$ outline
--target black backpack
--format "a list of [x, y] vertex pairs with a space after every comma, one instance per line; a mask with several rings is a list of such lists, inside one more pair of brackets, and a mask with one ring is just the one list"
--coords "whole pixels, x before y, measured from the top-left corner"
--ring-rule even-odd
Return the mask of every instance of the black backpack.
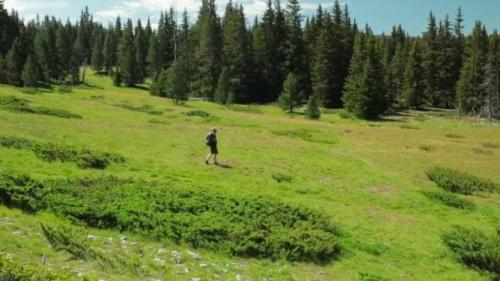
[[215, 136], [213, 133], [209, 133], [206, 137], [206, 145], [208, 145], [209, 146], [214, 144], [214, 140]]

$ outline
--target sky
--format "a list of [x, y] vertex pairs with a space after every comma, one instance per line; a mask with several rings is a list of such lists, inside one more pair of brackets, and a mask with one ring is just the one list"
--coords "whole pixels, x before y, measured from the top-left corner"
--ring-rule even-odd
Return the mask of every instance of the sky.
[[[448, 14], [453, 20], [459, 6], [462, 7], [465, 18], [465, 29], [468, 33], [472, 28], [476, 20], [481, 20], [486, 26], [489, 31], [500, 28], [500, 0], [341, 0], [342, 5], [348, 3], [351, 13], [351, 17], [356, 19], [360, 27], [368, 23], [376, 33], [390, 33], [393, 25], [400, 24], [412, 35], [419, 35], [426, 29], [426, 21], [431, 9], [438, 19]], [[178, 10], [182, 11], [185, 7], [190, 15], [191, 20], [195, 19], [201, 0], [81, 0], [5, 0], [5, 4], [8, 9], [16, 9], [23, 18], [28, 19], [35, 18], [37, 14], [42, 15], [53, 15], [64, 20], [68, 18], [72, 20], [77, 20], [83, 7], [88, 6], [95, 19], [106, 24], [118, 15], [143, 20], [150, 18], [153, 23], [157, 22], [161, 11], [166, 10], [174, 3]], [[253, 18], [262, 14], [266, 8], [268, 0], [233, 0], [233, 3], [242, 3], [245, 8], [245, 13], [249, 22], [253, 22]], [[302, 8], [302, 13], [307, 16], [313, 14], [320, 3], [324, 8], [331, 9], [334, 0], [299, 0]], [[218, 9], [221, 14], [228, 0], [216, 0]], [[284, 5], [286, 0], [281, 0]]]

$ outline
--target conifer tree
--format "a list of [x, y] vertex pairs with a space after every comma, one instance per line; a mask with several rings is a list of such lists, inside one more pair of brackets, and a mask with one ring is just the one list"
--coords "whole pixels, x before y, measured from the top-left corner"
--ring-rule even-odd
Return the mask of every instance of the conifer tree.
[[5, 60], [3, 58], [2, 54], [0, 52], [0, 83], [6, 83], [5, 78], [5, 67], [6, 69]]
[[113, 68], [116, 64], [116, 42], [114, 33], [114, 29], [111, 25], [107, 31], [105, 37], [103, 49], [104, 67], [105, 71], [109, 74], [113, 73]]
[[403, 91], [402, 95], [403, 105], [407, 108], [415, 108], [420, 109], [423, 107], [425, 100], [425, 94], [426, 86], [424, 78], [422, 52], [419, 41], [415, 40], [412, 45], [406, 65], [405, 70], [405, 78], [403, 87]]
[[500, 48], [500, 38], [496, 29], [491, 36], [490, 41], [489, 51], [487, 63], [484, 67], [484, 72], [485, 72], [483, 84], [481, 86], [485, 93], [484, 94], [485, 98], [484, 109], [485, 114], [490, 121], [490, 122], [495, 118], [500, 117], [500, 58], [499, 54]]
[[439, 97], [437, 91], [437, 87], [436, 74], [438, 71], [437, 58], [439, 54], [439, 48], [437, 40], [437, 26], [436, 19], [432, 12], [430, 12], [427, 31], [424, 35], [425, 49], [424, 62], [425, 80], [426, 84], [425, 95], [427, 99], [431, 102], [433, 106], [439, 106]]
[[187, 65], [183, 59], [178, 59], [167, 71], [166, 80], [161, 84], [165, 89], [166, 96], [172, 98], [175, 104], [182, 104], [186, 102], [188, 98], [189, 94], [189, 73]]
[[287, 25], [284, 11], [281, 7], [281, 0], [275, 0], [274, 5], [275, 12], [274, 25], [274, 40], [276, 47], [276, 79], [274, 80], [274, 84], [275, 90], [273, 90], [274, 95], [271, 101], [276, 101], [279, 95], [281, 94], [283, 85], [286, 78], [287, 72], [287, 44], [288, 40], [289, 32]]
[[316, 42], [314, 50], [312, 69], [312, 80], [313, 92], [316, 97], [321, 99], [324, 106], [328, 108], [338, 107], [341, 105], [336, 103], [337, 99], [334, 87], [334, 79], [336, 67], [335, 64], [339, 62], [334, 60], [337, 58], [334, 53], [336, 43], [334, 34], [334, 26], [329, 15], [325, 15], [323, 20], [323, 26], [319, 32], [319, 37]]
[[288, 30], [288, 38], [287, 63], [288, 71], [293, 73], [297, 76], [297, 81], [300, 93], [307, 97], [311, 94], [311, 88], [309, 66], [307, 59], [307, 52], [301, 24], [301, 16], [300, 11], [301, 9], [298, 0], [288, 0], [288, 3], [286, 13], [286, 19]]
[[70, 22], [65, 25], [58, 28], [56, 36], [56, 55], [60, 71], [59, 79], [63, 80], [67, 76], [70, 71], [70, 62], [72, 55], [72, 47], [73, 43], [69, 33], [70, 29]]
[[354, 53], [349, 72], [343, 97], [345, 108], [354, 115], [359, 118], [368, 119], [376, 118], [387, 109], [383, 84], [383, 75], [380, 54], [377, 48], [374, 36], [367, 27], [366, 35], [358, 34], [355, 41], [355, 46]]
[[84, 78], [80, 79], [80, 68], [83, 64], [84, 69], [85, 67], [86, 60], [85, 55], [85, 51], [83, 45], [82, 33], [78, 30], [77, 35], [77, 36], [74, 43], [72, 54], [70, 61], [70, 72], [72, 84], [75, 85], [81, 82], [84, 82]]
[[121, 72], [121, 78], [126, 87], [131, 87], [135, 85], [137, 81], [136, 72], [137, 63], [136, 58], [136, 51], [134, 43], [134, 38], [132, 21], [128, 18], [127, 24], [123, 32], [122, 38], [121, 38], [118, 50], [119, 67]]
[[218, 83], [214, 100], [218, 103], [221, 104], [226, 104], [227, 101], [231, 91], [230, 90], [230, 84], [228, 72], [227, 68], [223, 68], [219, 77]]
[[401, 100], [403, 91], [405, 72], [405, 52], [404, 47], [400, 44], [398, 44], [394, 55], [386, 71], [387, 78], [386, 82], [387, 88], [387, 101], [389, 109], [397, 109], [401, 104]]
[[135, 32], [135, 42], [134, 42], [136, 50], [136, 59], [137, 63], [136, 72], [136, 83], [142, 83], [146, 76], [147, 61], [146, 63], [148, 48], [148, 39], [146, 34], [143, 28], [142, 29], [142, 24], [140, 20], [139, 20], [136, 27]]
[[122, 82], [121, 72], [119, 66], [118, 68], [115, 72], [114, 70], [113, 77], [113, 82], [114, 86], [119, 87], [121, 86]]
[[296, 75], [292, 73], [289, 73], [284, 83], [283, 88], [283, 92], [279, 97], [278, 102], [281, 108], [289, 113], [293, 113], [295, 108], [299, 107], [302, 103], [302, 95], [300, 91], [299, 84], [298, 80]]
[[216, 12], [215, 0], [203, 0], [195, 30], [197, 44], [195, 48], [195, 54], [197, 65], [193, 83], [195, 89], [199, 95], [213, 99], [216, 89], [219, 75], [221, 70], [222, 46], [222, 38], [220, 22]]
[[23, 58], [23, 53], [25, 52], [21, 37], [17, 37], [14, 41], [11, 48], [7, 54], [5, 61], [5, 79], [9, 85], [22, 86], [21, 74], [22, 68], [25, 62]]
[[226, 69], [230, 84], [228, 96], [234, 97], [232, 100], [226, 100], [226, 103], [230, 102], [241, 103], [246, 103], [254, 101], [251, 96], [252, 70], [252, 65], [251, 42], [245, 24], [245, 20], [242, 7], [233, 6], [231, 1], [227, 5], [223, 23], [223, 65]]
[[33, 55], [29, 55], [27, 60], [23, 68], [22, 75], [22, 79], [24, 83], [24, 86], [35, 87], [39, 86], [39, 81], [42, 80], [43, 75], [42, 75], [40, 67]]
[[154, 83], [155, 82], [159, 80], [158, 79], [162, 70], [161, 57], [160, 58], [161, 55], [159, 49], [159, 44], [157, 36], [153, 33], [150, 37], [149, 47], [147, 59], [148, 67], [148, 71], [152, 78]]
[[103, 51], [104, 47], [104, 41], [103, 43], [104, 38], [100, 32], [94, 36], [94, 41], [93, 45], [91, 62], [94, 69], [98, 73], [102, 71], [104, 67], [104, 55]]
[[310, 96], [307, 104], [306, 113], [306, 117], [309, 119], [316, 119], [314, 120], [320, 119], [321, 113], [321, 112], [319, 108], [319, 103], [318, 99], [315, 94], [314, 94]]

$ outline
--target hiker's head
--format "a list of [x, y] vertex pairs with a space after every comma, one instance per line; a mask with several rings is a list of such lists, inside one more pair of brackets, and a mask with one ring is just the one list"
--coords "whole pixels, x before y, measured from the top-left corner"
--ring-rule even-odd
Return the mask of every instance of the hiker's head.
[[214, 134], [217, 133], [217, 128], [212, 128], [212, 131]]

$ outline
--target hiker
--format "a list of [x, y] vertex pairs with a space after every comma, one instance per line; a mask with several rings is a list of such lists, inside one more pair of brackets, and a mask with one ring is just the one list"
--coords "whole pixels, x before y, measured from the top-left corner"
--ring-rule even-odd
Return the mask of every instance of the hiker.
[[209, 161], [212, 156], [213, 156], [215, 165], [219, 165], [219, 163], [217, 161], [218, 150], [217, 145], [217, 140], [216, 133], [217, 135], [217, 130], [218, 129], [214, 128], [209, 133], [206, 138], [206, 145], [210, 147], [210, 152], [206, 158], [205, 164], [209, 165]]

